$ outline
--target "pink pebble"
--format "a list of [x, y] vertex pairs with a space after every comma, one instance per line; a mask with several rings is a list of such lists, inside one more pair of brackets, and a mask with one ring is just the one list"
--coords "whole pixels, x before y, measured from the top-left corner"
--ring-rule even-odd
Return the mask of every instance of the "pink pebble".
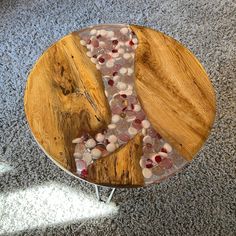
[[163, 158], [159, 165], [161, 165], [159, 166], [166, 169], [170, 169], [173, 165], [172, 161], [171, 160], [167, 158]]
[[128, 142], [130, 140], [130, 136], [127, 134], [123, 133], [119, 135], [118, 134], [118, 139], [124, 142]]
[[145, 119], [145, 113], [142, 111], [136, 113], [136, 118], [142, 121], [143, 120]]
[[151, 126], [147, 131], [148, 135], [152, 137], [153, 138], [157, 137], [157, 133]]
[[99, 43], [98, 40], [92, 40], [91, 44], [96, 48], [99, 47]]
[[122, 108], [120, 106], [116, 105], [111, 108], [112, 114], [121, 114], [122, 112]]
[[139, 119], [135, 119], [132, 123], [132, 126], [138, 130], [140, 130], [142, 127], [141, 121]]

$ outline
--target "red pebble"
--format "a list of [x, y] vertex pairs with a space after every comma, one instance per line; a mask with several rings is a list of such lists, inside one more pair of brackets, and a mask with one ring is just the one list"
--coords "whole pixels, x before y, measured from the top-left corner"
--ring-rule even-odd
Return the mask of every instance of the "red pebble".
[[81, 172], [81, 175], [85, 177], [88, 175], [88, 171], [85, 169], [84, 168]]
[[161, 152], [163, 152], [167, 153], [167, 150], [165, 148], [161, 148]]
[[118, 40], [112, 40], [112, 44], [117, 45], [118, 44]]
[[87, 44], [91, 44], [91, 40], [89, 39], [87, 42]]
[[156, 157], [155, 155], [155, 161], [158, 163], [160, 163], [162, 160], [161, 156], [157, 155]]
[[121, 97], [126, 98], [127, 98], [127, 95], [125, 94], [121, 94]]
[[146, 164], [146, 168], [152, 168], [153, 166], [153, 164]]
[[93, 58], [97, 58], [97, 57], [96, 53], [94, 56], [93, 54]]
[[135, 119], [134, 122], [138, 124], [141, 124], [141, 120], [137, 119]]
[[101, 34], [97, 35], [97, 39], [98, 39], [103, 36], [99, 35]]
[[101, 57], [97, 60], [101, 63], [104, 63], [105, 61], [106, 60], [102, 57]]
[[112, 52], [113, 53], [117, 53], [119, 51], [117, 49], [113, 49]]
[[131, 104], [131, 108], [133, 111], [134, 107], [134, 104]]
[[109, 85], [112, 86], [114, 85], [114, 81], [110, 79], [108, 82]]
[[115, 73], [114, 71], [112, 75], [115, 76], [119, 73], [115, 71]]
[[129, 43], [130, 46], [133, 46], [134, 44], [132, 40], [130, 40]]

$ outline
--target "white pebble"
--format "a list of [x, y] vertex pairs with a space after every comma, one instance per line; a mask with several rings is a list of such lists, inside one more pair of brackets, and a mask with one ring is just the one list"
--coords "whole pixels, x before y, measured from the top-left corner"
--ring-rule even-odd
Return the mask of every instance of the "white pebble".
[[152, 143], [152, 139], [151, 136], [147, 135], [143, 138], [143, 142], [146, 143]]
[[148, 179], [149, 178], [152, 176], [152, 171], [151, 170], [147, 168], [143, 168], [142, 173], [144, 177]]
[[100, 41], [99, 44], [100, 47], [104, 47], [105, 46], [105, 42], [104, 41]]
[[81, 138], [77, 138], [73, 140], [72, 139], [72, 143], [81, 143], [82, 141], [82, 139]]
[[93, 160], [94, 159], [99, 159], [97, 158], [101, 157], [102, 152], [98, 149], [96, 148], [94, 148], [91, 152]]
[[115, 82], [119, 80], [120, 76], [117, 75], [113, 77], [113, 81]]
[[114, 61], [112, 60], [108, 60], [106, 63], [106, 67], [109, 68], [113, 67], [114, 65]]
[[145, 135], [147, 134], [147, 130], [144, 128], [142, 128], [142, 135], [146, 136]]
[[166, 149], [168, 153], [172, 151], [172, 147], [167, 143], [166, 143], [163, 145], [164, 146], [162, 147]]
[[84, 46], [86, 45], [86, 41], [82, 40], [80, 40], [80, 44]]
[[101, 66], [97, 64], [96, 63], [96, 67], [99, 71], [101, 68]]
[[126, 90], [127, 86], [127, 84], [123, 82], [118, 82], [117, 84], [117, 88], [120, 90]]
[[112, 116], [112, 123], [116, 123], [120, 120], [120, 116], [116, 114]]
[[108, 97], [109, 96], [107, 90], [103, 91], [105, 92], [105, 96]]
[[112, 31], [108, 31], [107, 34], [108, 37], [112, 38], [114, 36], [114, 32]]
[[136, 116], [127, 116], [127, 119], [126, 117], [127, 122], [131, 122], [135, 120], [136, 118]]
[[123, 75], [127, 72], [127, 69], [123, 67], [118, 71]]
[[131, 54], [129, 53], [124, 53], [123, 56], [124, 59], [129, 59], [131, 56]]
[[163, 152], [159, 152], [156, 154], [163, 157], [167, 157], [168, 156], [167, 153]]
[[127, 69], [128, 73], [129, 76], [133, 74], [133, 72], [134, 72], [132, 68], [129, 68]]
[[137, 38], [133, 38], [132, 40], [134, 44], [137, 44], [138, 42]]
[[119, 54], [123, 54], [124, 53], [124, 49], [123, 48], [119, 48], [118, 51]]
[[105, 36], [107, 33], [107, 31], [103, 29], [101, 31], [100, 29], [100, 34], [101, 36]]
[[131, 126], [128, 130], [128, 133], [133, 136], [134, 135], [136, 135], [138, 131], [136, 131], [138, 130], [132, 127]]
[[136, 44], [132, 46], [134, 49], [135, 49], [139, 46]]
[[92, 148], [96, 146], [96, 141], [95, 140], [91, 138], [92, 139], [88, 139], [85, 144], [86, 147], [91, 149]]
[[115, 58], [117, 58], [118, 60], [119, 54], [120, 53], [112, 53], [112, 57]]
[[90, 35], [94, 35], [98, 32], [97, 31], [96, 29], [92, 29], [90, 32]]
[[105, 138], [103, 134], [99, 133], [95, 136], [96, 141], [99, 142], [103, 142], [104, 138]]
[[143, 120], [142, 123], [143, 128], [147, 129], [148, 128], [150, 127], [150, 122], [147, 120]]
[[123, 27], [125, 28], [121, 28], [120, 31], [122, 34], [127, 34], [128, 32], [129, 31], [127, 27]]
[[145, 168], [145, 160], [141, 158], [139, 162], [141, 168]]
[[109, 124], [108, 127], [108, 129], [115, 129], [116, 128], [116, 124]]
[[92, 53], [89, 51], [85, 54], [89, 57], [92, 57]]
[[116, 143], [118, 139], [117, 138], [115, 135], [111, 135], [108, 137], [108, 141], [111, 143]]
[[89, 51], [93, 46], [91, 44], [87, 44], [87, 46], [86, 46]]
[[97, 59], [96, 58], [91, 57], [90, 61], [91, 60], [95, 65], [97, 61]]
[[82, 154], [78, 152], [76, 152], [72, 155], [77, 159], [81, 159], [82, 158]]
[[87, 152], [83, 154], [83, 158], [82, 158], [86, 163], [88, 165], [91, 163], [92, 159], [92, 157], [90, 153], [88, 152]]
[[134, 111], [137, 112], [141, 111], [141, 106], [139, 104], [135, 104], [134, 107]]
[[110, 143], [106, 146], [106, 150], [109, 152], [111, 152], [115, 151], [116, 147], [114, 143]]

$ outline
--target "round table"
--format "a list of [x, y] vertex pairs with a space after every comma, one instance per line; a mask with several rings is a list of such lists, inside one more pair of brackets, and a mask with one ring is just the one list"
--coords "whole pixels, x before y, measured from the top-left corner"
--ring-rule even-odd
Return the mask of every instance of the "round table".
[[76, 177], [97, 185], [113, 187], [142, 187], [154, 183], [158, 183], [182, 169], [182, 167], [191, 161], [207, 139], [215, 117], [215, 94], [209, 78], [202, 66], [193, 54], [176, 40], [158, 31], [146, 27], [134, 25], [96, 25], [67, 35], [47, 49], [35, 64], [28, 78], [25, 93], [24, 102], [26, 115], [31, 131], [37, 142], [50, 159], [54, 161], [62, 169]]

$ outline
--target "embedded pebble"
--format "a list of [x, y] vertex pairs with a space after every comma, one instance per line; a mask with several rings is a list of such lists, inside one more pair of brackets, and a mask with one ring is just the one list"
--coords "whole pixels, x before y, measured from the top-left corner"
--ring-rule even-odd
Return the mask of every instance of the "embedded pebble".
[[129, 31], [127, 27], [123, 27], [125, 28], [121, 28], [120, 31], [122, 34], [127, 34], [128, 32]]
[[120, 116], [116, 114], [112, 116], [112, 123], [116, 123], [120, 120]]
[[136, 131], [138, 130], [132, 127], [131, 126], [128, 130], [128, 133], [133, 136], [134, 135], [136, 135], [138, 131]]
[[86, 141], [85, 145], [86, 147], [91, 149], [92, 148], [96, 146], [96, 143], [94, 139], [90, 139]]
[[99, 148], [94, 148], [93, 150], [92, 148], [91, 154], [93, 159], [97, 159], [101, 157], [102, 153], [101, 150], [97, 149]]
[[106, 146], [106, 150], [109, 152], [111, 152], [115, 151], [116, 147], [114, 143], [110, 143]]
[[163, 157], [167, 157], [169, 155], [167, 153], [163, 152], [159, 152], [156, 154]]
[[146, 135], [143, 139], [143, 141], [145, 144], [148, 143], [152, 143], [152, 138], [148, 135]]
[[82, 139], [81, 138], [77, 138], [73, 140], [72, 139], [72, 143], [81, 143], [82, 141]]
[[80, 172], [87, 167], [87, 165], [85, 161], [83, 160], [75, 160], [76, 164], [77, 171]]
[[127, 69], [123, 67], [118, 71], [123, 75], [127, 72]]
[[127, 87], [126, 83], [122, 82], [118, 82], [117, 84], [117, 88], [120, 90], [125, 90]]
[[89, 51], [85, 54], [89, 57], [92, 57], [92, 53]]
[[90, 35], [95, 35], [97, 31], [96, 29], [92, 29], [90, 32]]
[[110, 60], [106, 62], [106, 67], [110, 68], [114, 66], [114, 62], [111, 60]]
[[152, 171], [148, 168], [143, 168], [142, 173], [145, 178], [151, 178], [152, 174]]
[[88, 165], [90, 164], [92, 160], [92, 156], [89, 152], [85, 152], [83, 155], [82, 159], [86, 162], [87, 166]]
[[108, 141], [111, 143], [116, 143], [118, 139], [117, 138], [115, 135], [111, 135], [108, 137]]
[[137, 112], [141, 111], [141, 106], [139, 104], [135, 104], [134, 107], [134, 111]]
[[116, 124], [109, 124], [108, 127], [108, 129], [115, 129], [116, 128]]
[[168, 153], [172, 151], [172, 147], [167, 143], [166, 142], [163, 146], [163, 148], [165, 148]]
[[105, 138], [103, 134], [99, 133], [95, 136], [96, 141], [99, 142], [103, 142], [104, 138]]
[[72, 155], [77, 159], [78, 159], [82, 158], [82, 154], [78, 152], [76, 152]]
[[148, 128], [150, 127], [150, 122], [147, 120], [143, 120], [142, 123], [143, 128], [147, 129]]
[[86, 41], [82, 40], [80, 40], [80, 44], [84, 46], [86, 45]]
[[131, 54], [129, 53], [124, 53], [123, 56], [124, 59], [129, 59], [131, 56]]
[[133, 74], [133, 69], [132, 68], [128, 68], [127, 71], [127, 72], [129, 76]]

